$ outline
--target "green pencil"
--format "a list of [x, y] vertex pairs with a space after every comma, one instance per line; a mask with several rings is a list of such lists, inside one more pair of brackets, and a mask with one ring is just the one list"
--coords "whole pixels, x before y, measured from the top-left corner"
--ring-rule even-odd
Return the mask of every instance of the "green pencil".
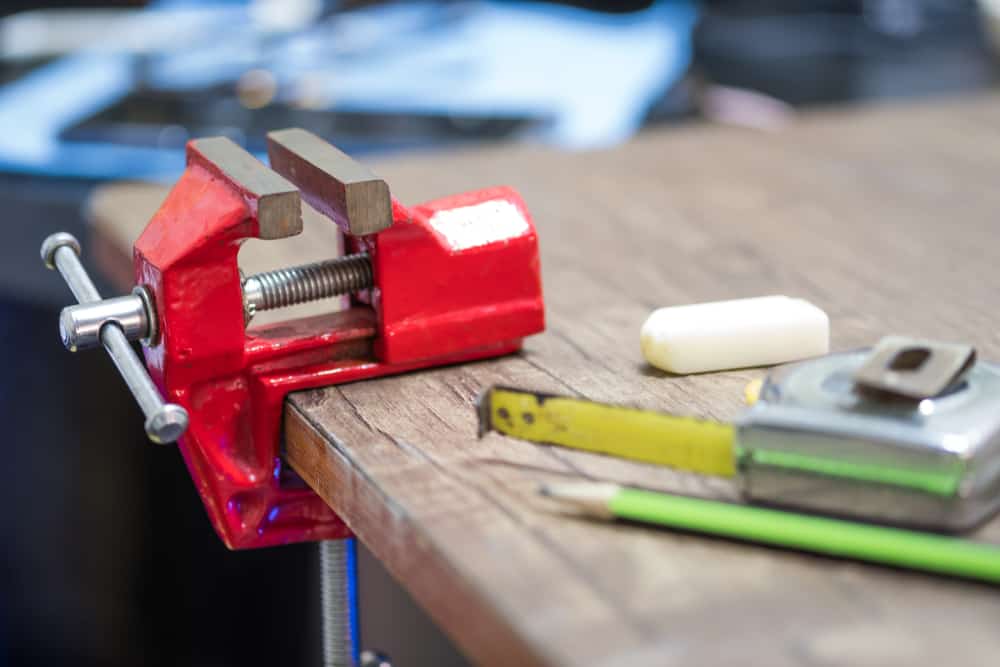
[[570, 483], [541, 486], [540, 493], [588, 515], [608, 519], [619, 518], [718, 536], [942, 574], [1000, 583], [1000, 546], [926, 533], [750, 506], [658, 493], [603, 483]]

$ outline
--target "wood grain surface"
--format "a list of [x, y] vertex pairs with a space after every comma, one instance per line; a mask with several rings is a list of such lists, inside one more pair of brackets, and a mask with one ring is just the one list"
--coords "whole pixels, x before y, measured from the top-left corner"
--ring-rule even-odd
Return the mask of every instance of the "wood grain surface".
[[[534, 215], [541, 241], [549, 328], [518, 356], [295, 394], [287, 401], [286, 457], [474, 662], [492, 665], [996, 665], [1000, 659], [1000, 590], [984, 585], [633, 525], [604, 524], [562, 515], [533, 494], [538, 482], [574, 478], [612, 480], [709, 497], [736, 499], [731, 483], [491, 436], [477, 440], [473, 400], [482, 388], [501, 383], [720, 419], [739, 415], [743, 388], [761, 369], [674, 378], [645, 365], [638, 349], [638, 327], [654, 307], [778, 293], [809, 298], [829, 313], [835, 351], [869, 344], [889, 333], [973, 342], [986, 359], [999, 359], [1000, 231], [1000, 96], [919, 105], [813, 114], [774, 134], [698, 125], [646, 133], [626, 146], [605, 152], [568, 154], [539, 148], [509, 147], [415, 156], [374, 164], [398, 198], [408, 203], [496, 183], [518, 187]], [[146, 216], [125, 220], [113, 198], [92, 210], [106, 272], [115, 276]], [[288, 245], [269, 259], [292, 264], [310, 259]], [[1000, 520], [980, 530], [975, 539], [1000, 543]]]

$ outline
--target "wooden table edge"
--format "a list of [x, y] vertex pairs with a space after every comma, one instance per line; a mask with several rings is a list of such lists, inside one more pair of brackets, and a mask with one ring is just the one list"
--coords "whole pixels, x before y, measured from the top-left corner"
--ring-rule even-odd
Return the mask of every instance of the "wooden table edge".
[[[507, 664], [527, 667], [553, 664], [537, 653], [537, 647], [526, 641], [498, 611], [484, 591], [479, 590], [452, 568], [447, 559], [422, 533], [419, 525], [408, 517], [405, 511], [377, 488], [330, 432], [324, 431], [293, 403], [285, 402], [285, 459], [302, 478], [348, 525], [357, 537], [423, 608], [464, 653], [478, 664]], [[405, 572], [415, 567], [425, 570], [418, 576], [405, 576]], [[393, 531], [374, 529], [387, 522], [393, 524]], [[442, 597], [441, 588], [447, 586], [447, 595]]]

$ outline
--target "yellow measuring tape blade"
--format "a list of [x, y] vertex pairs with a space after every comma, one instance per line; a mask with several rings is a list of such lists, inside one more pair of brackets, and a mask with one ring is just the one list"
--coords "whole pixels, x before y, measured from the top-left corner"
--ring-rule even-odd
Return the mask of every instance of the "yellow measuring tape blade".
[[735, 431], [732, 425], [592, 402], [582, 399], [554, 396], [494, 386], [482, 397], [480, 407], [481, 430], [495, 430], [510, 436], [534, 442], [546, 443], [717, 476], [730, 477], [735, 473], [734, 453]]

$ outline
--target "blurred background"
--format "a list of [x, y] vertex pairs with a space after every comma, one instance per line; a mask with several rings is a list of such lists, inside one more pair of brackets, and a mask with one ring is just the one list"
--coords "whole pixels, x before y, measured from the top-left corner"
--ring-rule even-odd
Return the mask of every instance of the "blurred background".
[[[71, 297], [57, 275], [44, 270], [37, 255], [41, 239], [64, 229], [86, 239], [83, 210], [94, 187], [123, 178], [170, 182], [181, 172], [188, 138], [223, 134], [260, 154], [268, 130], [296, 125], [316, 132], [363, 160], [411, 151], [500, 142], [537, 142], [568, 151], [592, 150], [625, 141], [646, 128], [710, 122], [774, 132], [803, 110], [986, 92], [1000, 83], [1000, 0], [662, 0], [655, 2], [341, 2], [318, 0], [275, 0], [251, 2], [0, 2], [0, 198], [5, 236], [0, 245], [0, 408], [8, 432], [0, 499], [0, 604], [0, 665], [158, 665], [319, 664], [315, 550], [306, 545], [241, 553], [226, 552], [213, 533], [177, 452], [146, 444], [140, 414], [105, 355], [69, 355], [56, 335], [57, 312]], [[362, 555], [362, 645], [389, 648], [398, 664], [461, 664], [442, 637], [371, 559]]]

